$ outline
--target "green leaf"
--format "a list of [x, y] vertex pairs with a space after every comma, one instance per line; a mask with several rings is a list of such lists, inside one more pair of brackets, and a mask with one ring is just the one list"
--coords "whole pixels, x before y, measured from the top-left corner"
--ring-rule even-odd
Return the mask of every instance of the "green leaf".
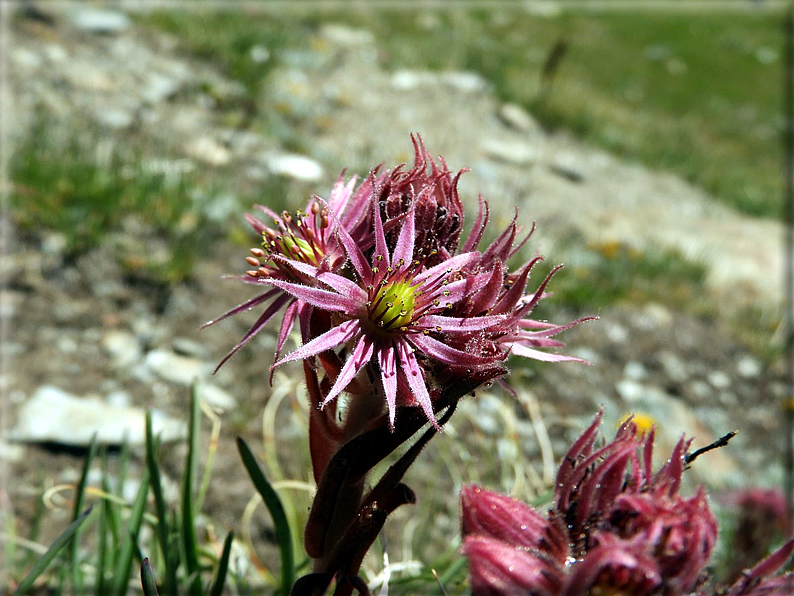
[[193, 488], [197, 474], [200, 433], [200, 406], [196, 382], [191, 386], [191, 398], [188, 443], [188, 450], [182, 489], [182, 531], [184, 542], [186, 571], [190, 579], [190, 595], [195, 596], [202, 596], [201, 581], [198, 560], [198, 551], [195, 533], [195, 518]]
[[263, 474], [252, 452], [243, 439], [238, 436], [237, 445], [244, 464], [257, 490], [261, 496], [273, 519], [277, 541], [279, 545], [281, 556], [282, 593], [288, 595], [294, 582], [294, 558], [290, 528], [282, 503], [276, 492]]
[[154, 573], [150, 566], [148, 557], [143, 559], [141, 566], [141, 580], [144, 596], [159, 596], [156, 584]]
[[132, 510], [130, 519], [127, 528], [127, 533], [122, 546], [114, 575], [113, 585], [111, 593], [116, 596], [125, 596], [132, 567], [132, 561], [137, 545], [137, 539], [146, 505], [146, 499], [149, 488], [149, 474], [147, 468], [142, 475], [141, 482]]
[[81, 515], [74, 521], [70, 525], [52, 544], [45, 554], [40, 558], [31, 571], [22, 581], [12, 596], [22, 596], [28, 592], [37, 578], [50, 564], [58, 554], [73, 538], [75, 534], [91, 513], [93, 506], [91, 506]]
[[159, 468], [157, 462], [157, 445], [153, 436], [151, 411], [147, 409], [145, 418], [146, 446], [146, 460], [151, 482], [151, 486], [155, 501], [156, 512], [158, 518], [157, 533], [162, 553], [165, 570], [165, 594], [175, 594], [177, 583], [177, 562], [169, 545], [169, 524], [168, 524], [166, 503], [162, 488]]
[[[98, 442], [96, 433], [94, 433], [87, 453], [84, 462], [80, 479], [76, 488], [73, 512], [72, 521], [78, 519], [85, 503], [85, 491], [89, 472], [97, 451]], [[82, 575], [80, 571], [79, 552], [78, 548], [80, 535], [79, 529], [76, 533], [75, 538], [70, 545], [70, 567], [73, 593], [80, 593], [83, 591], [82, 580]]]
[[216, 577], [208, 596], [222, 596], [225, 580], [227, 574], [230, 555], [234, 534], [230, 531], [225, 540], [221, 558], [219, 562]]

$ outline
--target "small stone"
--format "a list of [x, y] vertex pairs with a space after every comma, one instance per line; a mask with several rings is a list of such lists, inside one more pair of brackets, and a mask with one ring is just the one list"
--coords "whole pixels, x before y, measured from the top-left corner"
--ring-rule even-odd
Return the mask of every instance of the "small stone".
[[141, 91], [141, 97], [146, 101], [153, 104], [158, 103], [171, 97], [177, 93], [181, 86], [181, 82], [171, 77], [158, 73], [150, 73]]
[[520, 140], [500, 139], [491, 138], [485, 139], [481, 142], [481, 147], [485, 153], [494, 159], [506, 163], [521, 166], [531, 165], [537, 161], [538, 157], [538, 150], [532, 145]]
[[11, 56], [15, 66], [31, 69], [36, 69], [41, 66], [42, 60], [40, 55], [28, 49], [19, 47], [20, 48], [15, 48]]
[[624, 368], [623, 374], [626, 378], [634, 380], [640, 380], [646, 376], [647, 372], [644, 366], [639, 362], [633, 360], [629, 360], [626, 364]]
[[213, 166], [220, 166], [230, 163], [232, 155], [230, 151], [225, 147], [210, 137], [204, 136], [193, 140], [185, 146], [186, 153], [192, 157], [198, 160]]
[[198, 396], [213, 408], [221, 412], [232, 410], [237, 407], [237, 400], [231, 394], [217, 386], [209, 382], [202, 382], [198, 388]]
[[675, 353], [668, 351], [664, 351], [659, 353], [657, 357], [663, 368], [666, 376], [671, 380], [677, 382], [682, 382], [689, 378], [690, 374], [686, 365]]
[[176, 337], [171, 341], [173, 349], [178, 355], [189, 356], [200, 358], [205, 358], [209, 356], [209, 352], [205, 346], [197, 341], [182, 337]]
[[702, 400], [705, 400], [713, 395], [713, 388], [709, 384], [704, 381], [698, 379], [693, 381], [689, 385], [689, 391], [696, 397]]
[[359, 29], [340, 24], [333, 23], [323, 26], [320, 33], [327, 40], [337, 45], [350, 46], [354, 46], [369, 45], [374, 43], [374, 36], [372, 32], [364, 29]]
[[441, 80], [446, 84], [456, 89], [467, 93], [480, 92], [488, 90], [489, 86], [488, 82], [481, 76], [474, 72], [451, 72], [447, 71], [442, 73]]
[[503, 122], [511, 128], [524, 133], [535, 132], [541, 130], [538, 124], [520, 105], [509, 103], [503, 105], [499, 110], [498, 115]]
[[270, 154], [265, 157], [265, 163], [269, 170], [274, 174], [292, 178], [297, 180], [311, 182], [319, 181], [322, 177], [324, 172], [322, 166], [316, 161], [308, 157], [300, 155], [283, 153], [284, 154]]
[[68, 240], [65, 234], [58, 232], [49, 232], [44, 234], [41, 244], [42, 252], [51, 256], [59, 256], [64, 252], [68, 245]]
[[8, 462], [15, 463], [22, 461], [24, 454], [24, 447], [21, 445], [17, 445], [11, 444], [0, 438], [0, 459]]
[[131, 126], [134, 120], [133, 115], [122, 109], [117, 109], [111, 108], [109, 109], [104, 109], [96, 113], [95, 116], [96, 120], [101, 124], [109, 128], [116, 130], [120, 130], [125, 129]]
[[256, 63], [263, 63], [267, 62], [270, 58], [270, 52], [266, 46], [260, 45], [254, 45], [249, 51], [249, 56], [252, 61]]
[[[53, 386], [43, 386], [19, 409], [17, 423], [10, 433], [10, 438], [15, 441], [28, 442], [50, 442], [63, 445], [88, 446], [95, 432], [99, 444], [120, 445], [126, 438], [132, 446], [143, 444], [145, 437], [145, 411], [139, 408], [117, 407], [95, 398], [80, 398]], [[155, 409], [152, 413], [153, 430], [165, 441], [173, 441], [185, 437], [185, 426], [183, 422], [169, 418]]]
[[731, 386], [732, 382], [730, 378], [727, 374], [722, 371], [715, 371], [710, 373], [707, 378], [710, 384], [717, 389], [725, 389]]
[[142, 354], [142, 349], [140, 343], [134, 334], [124, 330], [111, 330], [104, 333], [101, 341], [101, 345], [111, 358], [114, 366], [118, 368], [127, 368], [139, 360]]
[[125, 14], [115, 11], [94, 9], [90, 8], [83, 8], [72, 16], [72, 22], [77, 29], [88, 32], [100, 34], [115, 34], [125, 30], [130, 26], [130, 20]]
[[211, 371], [211, 367], [206, 362], [192, 357], [180, 356], [169, 351], [158, 349], [150, 351], [145, 358], [146, 366], [164, 380], [181, 385], [190, 385], [194, 380], [207, 376]]
[[737, 363], [737, 371], [742, 377], [750, 379], [751, 378], [756, 378], [761, 374], [762, 370], [761, 364], [756, 360], [750, 356], [743, 356]]
[[616, 384], [616, 389], [621, 398], [627, 403], [631, 404], [640, 400], [646, 392], [643, 385], [633, 380], [627, 379], [623, 379]]
[[625, 342], [628, 338], [628, 331], [621, 325], [617, 323], [613, 323], [605, 327], [605, 332], [608, 339], [614, 343], [621, 343]]

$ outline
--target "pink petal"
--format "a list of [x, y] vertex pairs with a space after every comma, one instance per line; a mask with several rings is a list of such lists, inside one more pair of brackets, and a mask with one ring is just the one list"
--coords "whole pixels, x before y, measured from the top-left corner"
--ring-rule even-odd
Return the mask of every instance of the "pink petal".
[[451, 347], [446, 344], [431, 337], [420, 333], [411, 335], [409, 341], [426, 354], [439, 361], [457, 366], [474, 366], [488, 364], [492, 364], [501, 358], [498, 357], [484, 357], [471, 354]]
[[381, 370], [382, 379], [389, 415], [390, 426], [394, 429], [394, 424], [396, 409], [397, 376], [396, 355], [394, 345], [389, 345], [378, 350], [378, 358]]
[[529, 358], [540, 361], [549, 362], [563, 362], [567, 361], [580, 362], [587, 364], [591, 364], [587, 360], [575, 357], [545, 352], [527, 347], [517, 343], [511, 345], [510, 353], [515, 355]]
[[254, 205], [254, 207], [262, 211], [274, 220], [275, 224], [279, 226], [283, 224], [282, 220], [280, 215], [279, 215], [269, 208], [259, 204]]
[[353, 351], [348, 357], [333, 386], [321, 405], [321, 409], [343, 391], [358, 373], [369, 361], [373, 353], [374, 344], [370, 338], [365, 335], [360, 338]]
[[240, 304], [217, 318], [206, 322], [200, 327], [202, 329], [243, 311], [247, 311], [277, 294], [280, 293], [278, 289], [271, 289], [264, 293]]
[[426, 315], [417, 321], [417, 328], [421, 329], [425, 328], [438, 330], [448, 332], [456, 332], [476, 331], [486, 329], [502, 323], [506, 318], [502, 315], [496, 315], [473, 317], [453, 317], [438, 315]]
[[262, 329], [275, 315], [288, 300], [290, 300], [289, 296], [283, 294], [275, 299], [244, 336], [221, 361], [214, 370], [213, 374], [217, 372], [230, 358]]
[[408, 264], [412, 261], [413, 255], [415, 239], [415, 211], [413, 206], [408, 213], [406, 218], [402, 226], [394, 252], [392, 260], [392, 265], [399, 263], [401, 260]]
[[367, 261], [358, 245], [342, 225], [336, 225], [336, 232], [345, 249], [346, 253], [363, 284], [367, 285], [371, 285], [373, 281], [371, 266]]
[[262, 234], [266, 231], [266, 225], [261, 221], [257, 218], [249, 214], [244, 214], [244, 217], [246, 220], [257, 233]]
[[[524, 339], [530, 339], [547, 337], [551, 337], [580, 324], [580, 323], [592, 320], [597, 320], [598, 316], [588, 316], [576, 320], [564, 325], [555, 326], [538, 331], [529, 332], [525, 331], [520, 332], [520, 337]], [[520, 322], [519, 326], [523, 326]]]
[[[373, 201], [372, 206], [374, 227], [375, 243], [375, 252], [373, 256], [373, 265], [383, 270], [391, 265], [383, 227], [383, 223], [380, 211], [380, 207], [378, 201]], [[382, 261], [378, 262], [378, 257], [382, 257]]]
[[476, 252], [470, 252], [457, 255], [421, 273], [414, 278], [414, 283], [422, 283], [427, 280], [435, 278], [444, 275], [447, 270], [456, 271], [470, 264], [475, 262], [480, 258], [480, 254]]
[[338, 293], [300, 284], [269, 278], [264, 278], [263, 283], [275, 286], [304, 301], [316, 307], [333, 312], [343, 312], [352, 315], [356, 314], [360, 306], [360, 302]]
[[347, 342], [356, 336], [360, 331], [360, 327], [358, 319], [345, 322], [310, 341], [277, 362], [273, 366], [279, 366], [286, 362], [307, 358]]
[[436, 298], [438, 299], [442, 308], [448, 304], [454, 304], [478, 291], [488, 283], [491, 277], [490, 273], [486, 272], [478, 275], [470, 276], [443, 286], [430, 294], [422, 296], [422, 299], [426, 301]]
[[415, 399], [419, 403], [427, 417], [437, 430], [441, 430], [436, 420], [433, 410], [431, 399], [429, 395], [423, 373], [420, 368], [418, 362], [405, 341], [399, 341], [398, 346], [400, 360], [403, 366], [397, 370], [400, 370], [407, 381]]
[[489, 206], [487, 202], [483, 201], [481, 194], [478, 198], [479, 205], [478, 208], [478, 216], [466, 241], [461, 249], [463, 253], [476, 250], [477, 247], [483, 235], [489, 219]]

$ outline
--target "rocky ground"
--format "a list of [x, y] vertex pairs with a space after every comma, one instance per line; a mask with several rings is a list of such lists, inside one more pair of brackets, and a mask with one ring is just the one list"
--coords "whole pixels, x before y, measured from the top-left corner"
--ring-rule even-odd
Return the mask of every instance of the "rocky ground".
[[[409, 131], [420, 131], [432, 153], [444, 155], [451, 168], [471, 167], [462, 180], [462, 193], [472, 212], [478, 191], [493, 202], [497, 225], [506, 223], [515, 204], [539, 225], [534, 244], [552, 259], [587, 266], [583, 246], [623, 244], [637, 250], [672, 249], [703, 262], [707, 273], [703, 293], [717, 308], [706, 314], [672, 308], [666, 300], [601, 307], [599, 321], [567, 333], [569, 352], [587, 358], [593, 364], [519, 367], [520, 404], [494, 390], [466, 402], [448, 434], [425, 454], [428, 463], [410, 481], [419, 493], [452, 494], [457, 481], [475, 478], [528, 497], [542, 492], [557, 457], [602, 404], [610, 424], [631, 411], [650, 414], [659, 426], [664, 452], [683, 433], [695, 436], [698, 447], [735, 428], [741, 432], [729, 448], [709, 456], [709, 465], [695, 466], [690, 475], [719, 489], [781, 480], [779, 404], [784, 391], [781, 363], [746, 343], [736, 333], [735, 313], [751, 304], [774, 320], [779, 308], [780, 230], [773, 222], [738, 216], [679, 178], [620, 161], [563, 133], [549, 135], [520, 107], [500, 104], [487, 81], [470, 72], [384, 71], [370, 33], [328, 23], [304, 47], [281, 56], [259, 110], [272, 110], [289, 130], [289, 143], [282, 132], [230, 125], [219, 103], [236, 103], [244, 91], [214, 66], [186, 53], [176, 39], [135, 23], [122, 13], [86, 10], [52, 14], [52, 23], [29, 17], [17, 21], [10, 58], [14, 140], [24, 141], [41, 109], [51, 116], [52, 135], [96, 133], [115, 147], [144, 149], [143, 166], [183, 177], [216, 174], [228, 186], [203, 204], [217, 223], [238, 217], [251, 206], [239, 198], [266, 182], [281, 178], [324, 196], [342, 167], [361, 174], [377, 162], [395, 164], [410, 158]], [[125, 433], [140, 453], [143, 407], [154, 408], [157, 424], [171, 444], [167, 468], [177, 480], [190, 382], [198, 378], [201, 397], [220, 415], [222, 426], [216, 470], [204, 510], [214, 524], [235, 528], [252, 493], [232, 443], [238, 433], [260, 446], [262, 407], [273, 398], [265, 378], [275, 343], [265, 332], [213, 377], [212, 368], [254, 320], [251, 314], [199, 332], [200, 324], [250, 296], [250, 290], [221, 276], [244, 270], [245, 247], [220, 239], [182, 283], [165, 288], [131, 278], [117, 260], [117, 237], [72, 260], [64, 258], [62, 235], [44, 230], [18, 235], [4, 265], [1, 315], [12, 324], [3, 346], [5, 418], [0, 450], [14, 511], [23, 526], [31, 514], [37, 489], [76, 480], [81, 452], [96, 429], [102, 443], [117, 444]], [[280, 379], [284, 399], [274, 418], [280, 431], [274, 443], [286, 478], [309, 479], [303, 448], [305, 403], [289, 379], [297, 368]], [[408, 511], [391, 531], [405, 554], [422, 556], [428, 544], [410, 542]], [[434, 539], [455, 531], [454, 501], [441, 503]], [[579, 314], [549, 307], [543, 314], [561, 321]], [[118, 233], [135, 243], [138, 231], [134, 218]], [[56, 530], [68, 516], [68, 510], [50, 512]], [[260, 47], [250, 59], [269, 61], [268, 48]], [[169, 242], [152, 238], [153, 250]], [[439, 466], [450, 473], [438, 480]]]

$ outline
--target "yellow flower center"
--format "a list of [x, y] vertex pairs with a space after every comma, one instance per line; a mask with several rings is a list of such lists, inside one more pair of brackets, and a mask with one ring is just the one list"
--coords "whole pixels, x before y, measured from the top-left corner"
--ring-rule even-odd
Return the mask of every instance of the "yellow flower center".
[[386, 330], [398, 329], [407, 325], [412, 321], [416, 297], [416, 288], [406, 281], [401, 281], [388, 284], [378, 291], [369, 305], [369, 318], [379, 329]]

